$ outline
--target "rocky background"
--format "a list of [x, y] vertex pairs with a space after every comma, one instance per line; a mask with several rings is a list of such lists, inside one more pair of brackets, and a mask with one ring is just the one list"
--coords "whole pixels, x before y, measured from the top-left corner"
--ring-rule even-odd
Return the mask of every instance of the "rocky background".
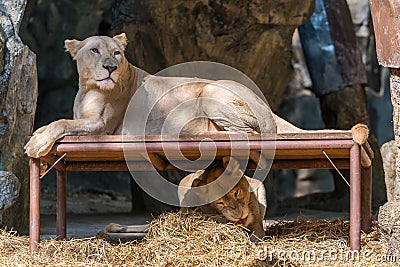
[[20, 39], [19, 32], [26, 4], [25, 0], [10, 1], [0, 1], [0, 225], [6, 225], [17, 230], [26, 230], [28, 225], [29, 183], [29, 170], [28, 161], [22, 150], [27, 137], [33, 129], [34, 117], [36, 108], [37, 88], [36, 59], [35, 55]]
[[[11, 221], [19, 216], [9, 216], [14, 210], [20, 209], [13, 214], [21, 214], [27, 219], [28, 177], [27, 159], [22, 153], [24, 139], [32, 129], [32, 121], [36, 105], [36, 68], [34, 55], [28, 50], [27, 45], [36, 55], [39, 92], [34, 128], [38, 127], [60, 118], [72, 118], [73, 100], [78, 88], [78, 80], [75, 64], [64, 50], [64, 39], [83, 39], [91, 35], [102, 34], [111, 35], [126, 31], [129, 41], [126, 54], [131, 62], [150, 73], [154, 73], [168, 66], [187, 61], [198, 60], [207, 60], [225, 63], [243, 72], [253, 79], [263, 92], [273, 110], [298, 125], [307, 129], [321, 128], [323, 124], [320, 118], [318, 100], [311, 92], [305, 89], [308, 85], [293, 79], [292, 56], [292, 38], [294, 30], [310, 16], [313, 10], [314, 0], [279, 0], [275, 1], [247, 0], [197, 0], [193, 1], [177, 0], [166, 1], [156, 0], [39, 0], [18, 1], [6, 0], [2, 2], [19, 7], [14, 10], [7, 9], [0, 4], [0, 11], [8, 15], [1, 17], [0, 46], [0, 59], [12, 54], [6, 40], [20, 41], [17, 34], [20, 24], [20, 35], [26, 46], [21, 45], [13, 60], [0, 60], [0, 73], [6, 74], [3, 69], [20, 71], [21, 79], [7, 79], [9, 85], [18, 81], [23, 85], [10, 87], [2, 83], [0, 89], [2, 111], [0, 115], [0, 151], [8, 151], [1, 154], [0, 169], [14, 172], [21, 184], [19, 203], [3, 212], [3, 225], [27, 225], [25, 219], [18, 222]], [[129, 177], [122, 173], [68, 173], [68, 190], [116, 191], [129, 194]], [[324, 192], [333, 190], [332, 180], [317, 186], [311, 182], [316, 175], [289, 172], [286, 179], [275, 179], [275, 189], [282, 198], [304, 195], [313, 191]], [[374, 111], [373, 127], [383, 133], [377, 133], [380, 145], [387, 140], [391, 125], [379, 113]], [[55, 181], [54, 175], [50, 173], [42, 182], [43, 187], [53, 188]], [[5, 34], [9, 14], [15, 17], [11, 37]], [[17, 120], [3, 111], [6, 106], [24, 117]], [[299, 179], [305, 181], [304, 190], [297, 183]], [[330, 175], [325, 172], [316, 176], [324, 178]], [[13, 68], [17, 62], [21, 68]], [[9, 94], [21, 94], [14, 98]], [[374, 106], [382, 107], [384, 102]], [[387, 124], [382, 127], [379, 121]], [[310, 191], [311, 183], [315, 187]], [[15, 185], [9, 188], [19, 188]]]

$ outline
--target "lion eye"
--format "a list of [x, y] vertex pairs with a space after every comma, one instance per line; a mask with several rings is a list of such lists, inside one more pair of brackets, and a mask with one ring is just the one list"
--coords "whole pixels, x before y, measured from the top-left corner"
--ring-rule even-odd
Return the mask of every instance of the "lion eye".
[[98, 49], [97, 48], [94, 48], [90, 49], [91, 52], [95, 54], [99, 54], [100, 53]]
[[120, 55], [121, 54], [120, 51], [115, 51], [114, 54], [114, 56]]

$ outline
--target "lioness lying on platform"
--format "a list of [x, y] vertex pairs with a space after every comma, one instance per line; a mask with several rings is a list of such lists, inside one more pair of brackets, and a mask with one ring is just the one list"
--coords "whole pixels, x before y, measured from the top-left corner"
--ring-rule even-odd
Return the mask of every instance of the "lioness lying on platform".
[[[183, 178], [179, 185], [180, 187], [202, 187], [216, 181], [216, 183], [210, 187], [201, 188], [198, 193], [197, 197], [207, 201], [213, 198], [213, 194], [220, 195], [218, 191], [225, 191], [224, 179], [239, 179], [238, 183], [226, 194], [222, 197], [207, 204], [199, 207], [200, 211], [207, 214], [222, 214], [230, 221], [241, 224], [251, 231], [256, 236], [261, 239], [266, 235], [263, 229], [263, 220], [266, 210], [266, 198], [265, 189], [262, 183], [258, 180], [245, 176], [241, 170], [239, 164], [234, 158], [223, 157], [223, 167], [198, 171]], [[185, 201], [185, 195], [178, 193], [181, 204]]]
[[[105, 36], [93, 36], [82, 41], [74, 40], [65, 40], [65, 48], [77, 62], [79, 77], [79, 90], [76, 96], [73, 109], [74, 113], [74, 119], [62, 119], [51, 123], [36, 130], [26, 145], [25, 150], [28, 155], [36, 158], [46, 155], [57, 139], [67, 135], [90, 135], [121, 134], [122, 124], [127, 106], [138, 87], [142, 85], [144, 77], [143, 72], [128, 62], [124, 55], [124, 50], [127, 43], [126, 35], [123, 33], [112, 38]], [[171, 92], [165, 100], [157, 102], [154, 113], [158, 115], [167, 116], [173, 108], [185, 101], [196, 100], [197, 106], [187, 105], [187, 113], [198, 112], [199, 118], [191, 121], [182, 130], [182, 134], [195, 134], [219, 131], [250, 133], [267, 133], [276, 128], [276, 133], [289, 132], [300, 132], [304, 131], [294, 126], [272, 113], [267, 105], [251, 90], [241, 84], [231, 81], [210, 81], [194, 78], [168, 77], [155, 77], [146, 90], [146, 98], [159, 97], [160, 84], [182, 84], [178, 89]], [[163, 121], [157, 118], [149, 122], [153, 134], [161, 131]], [[205, 104], [200, 99], [216, 99], [215, 103], [227, 103], [216, 105]], [[369, 131], [363, 127], [360, 128], [364, 140]], [[246, 101], [238, 95], [223, 87], [232, 89], [236, 92], [241, 92]], [[180, 110], [180, 115], [184, 114], [186, 110]]]

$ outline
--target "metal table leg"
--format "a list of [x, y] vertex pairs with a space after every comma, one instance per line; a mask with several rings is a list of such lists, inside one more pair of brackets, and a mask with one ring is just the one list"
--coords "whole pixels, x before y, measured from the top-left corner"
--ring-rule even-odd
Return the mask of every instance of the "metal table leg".
[[65, 170], [57, 170], [57, 196], [56, 217], [56, 228], [57, 240], [62, 240], [66, 239], [66, 181], [67, 175]]
[[372, 167], [368, 167], [370, 168], [361, 168], [361, 215], [362, 213], [361, 229], [367, 234], [370, 230], [371, 225], [372, 221], [372, 206], [371, 208], [372, 202]]
[[34, 253], [38, 251], [38, 245], [40, 237], [40, 159], [30, 158], [30, 220], [30, 224], [29, 228], [30, 232], [30, 236], [29, 243], [30, 253]]
[[361, 174], [360, 151], [360, 147], [358, 144], [354, 144], [350, 150], [350, 250], [360, 251], [361, 222]]

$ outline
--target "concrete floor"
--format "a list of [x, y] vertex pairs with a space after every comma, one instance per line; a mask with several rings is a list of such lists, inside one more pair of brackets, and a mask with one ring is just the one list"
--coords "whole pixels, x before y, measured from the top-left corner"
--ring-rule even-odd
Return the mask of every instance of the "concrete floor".
[[[73, 238], [79, 238], [90, 237], [94, 236], [100, 232], [104, 230], [107, 225], [112, 222], [124, 225], [142, 225], [147, 223], [151, 220], [151, 216], [147, 215], [135, 215], [127, 213], [123, 214], [119, 213], [109, 214], [67, 214], [67, 235], [68, 239]], [[56, 239], [56, 219], [55, 215], [42, 214], [41, 217], [41, 239]]]

